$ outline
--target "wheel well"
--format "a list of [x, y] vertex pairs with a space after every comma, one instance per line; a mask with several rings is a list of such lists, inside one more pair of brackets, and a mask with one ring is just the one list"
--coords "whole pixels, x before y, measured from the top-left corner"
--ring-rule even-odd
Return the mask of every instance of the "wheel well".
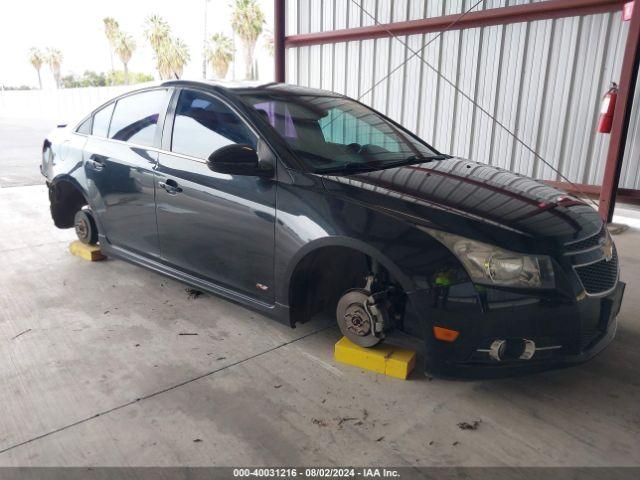
[[[373, 261], [370, 256], [352, 248], [337, 246], [326, 246], [313, 251], [306, 255], [297, 265], [290, 279], [289, 296], [290, 318], [292, 326], [299, 322], [303, 323], [311, 319], [318, 313], [326, 313], [334, 316], [338, 300], [346, 290], [357, 287], [364, 288], [366, 284], [366, 276], [372, 271]], [[386, 283], [393, 284], [400, 288], [383, 267], [379, 266], [377, 275], [384, 277]]]
[[74, 216], [78, 211], [88, 204], [82, 192], [72, 183], [68, 181], [62, 180], [49, 186], [49, 194], [51, 215], [55, 225], [59, 228], [70, 228], [74, 226]]

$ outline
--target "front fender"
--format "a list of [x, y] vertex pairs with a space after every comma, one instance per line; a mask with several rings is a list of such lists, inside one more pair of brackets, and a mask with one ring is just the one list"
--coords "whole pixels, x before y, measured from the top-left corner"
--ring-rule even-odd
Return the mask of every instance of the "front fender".
[[368, 255], [380, 262], [407, 293], [429, 288], [436, 273], [443, 268], [462, 268], [459, 262], [447, 248], [406, 218], [375, 206], [361, 203], [347, 197], [335, 195], [310, 182], [304, 186], [304, 192], [296, 185], [282, 185], [278, 191], [278, 209], [276, 227], [276, 256], [277, 302], [288, 306], [288, 294], [292, 275], [300, 261], [313, 251], [328, 246], [337, 246], [351, 248]]
[[296, 268], [305, 257], [322, 248], [327, 247], [341, 247], [348, 248], [367, 255], [381, 264], [401, 286], [406, 293], [410, 292], [415, 289], [415, 285], [411, 278], [404, 274], [401, 268], [390, 258], [383, 253], [372, 246], [362, 241], [355, 238], [343, 236], [329, 236], [316, 239], [306, 244], [296, 252], [296, 253], [289, 261], [285, 271], [284, 278], [279, 293], [281, 299], [287, 299], [290, 287], [290, 283]]

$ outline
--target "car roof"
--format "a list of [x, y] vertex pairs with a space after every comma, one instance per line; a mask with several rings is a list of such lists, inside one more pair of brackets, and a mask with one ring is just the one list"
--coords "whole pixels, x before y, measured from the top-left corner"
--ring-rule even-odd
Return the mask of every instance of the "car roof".
[[206, 80], [170, 80], [162, 83], [163, 86], [184, 86], [188, 87], [209, 88], [215, 91], [220, 91], [227, 93], [244, 95], [249, 94], [278, 94], [286, 96], [300, 96], [304, 95], [342, 97], [343, 95], [333, 92], [325, 90], [282, 83], [278, 83], [274, 82], [268, 83], [245, 81], [237, 82], [230, 82]]

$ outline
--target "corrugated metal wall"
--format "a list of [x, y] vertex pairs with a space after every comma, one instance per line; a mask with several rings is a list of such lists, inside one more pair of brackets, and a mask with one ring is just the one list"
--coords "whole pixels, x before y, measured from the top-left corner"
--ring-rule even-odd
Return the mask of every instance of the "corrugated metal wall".
[[631, 119], [625, 152], [625, 156], [621, 174], [621, 186], [625, 188], [628, 184], [630, 188], [640, 189], [640, 96], [640, 76], [636, 87]]
[[[423, 53], [427, 62], [506, 126], [573, 182], [601, 185], [609, 136], [595, 133], [601, 96], [611, 82], [619, 77], [628, 26], [617, 13], [495, 26], [447, 32], [438, 38], [436, 33], [401, 37], [415, 52], [428, 44]], [[499, 166], [538, 178], [561, 181], [559, 175], [538, 160], [500, 127], [394, 38], [385, 38], [287, 49], [287, 82], [340, 92], [361, 100], [395, 119], [444, 152]], [[287, 35], [372, 25], [375, 21], [349, 0], [287, 0]], [[381, 23], [454, 14], [470, 8], [477, 0], [355, 0]], [[640, 93], [636, 93], [636, 105], [620, 187], [639, 189], [638, 162], [640, 155]], [[524, 0], [485, 0], [478, 8], [488, 9], [532, 2]], [[388, 79], [383, 78], [400, 65]]]

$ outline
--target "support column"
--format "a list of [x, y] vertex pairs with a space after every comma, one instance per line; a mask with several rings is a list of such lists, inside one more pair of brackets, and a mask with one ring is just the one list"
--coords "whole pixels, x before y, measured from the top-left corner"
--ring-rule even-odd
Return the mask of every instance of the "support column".
[[616, 198], [624, 155], [637, 78], [640, 59], [640, 0], [636, 0], [634, 6], [624, 53], [624, 57], [619, 84], [618, 104], [615, 111], [613, 120], [610, 143], [608, 149], [602, 186], [600, 194], [599, 213], [603, 220], [608, 223], [612, 221]]
[[285, 0], [274, 0], [274, 43], [275, 77], [275, 82], [285, 82]]

